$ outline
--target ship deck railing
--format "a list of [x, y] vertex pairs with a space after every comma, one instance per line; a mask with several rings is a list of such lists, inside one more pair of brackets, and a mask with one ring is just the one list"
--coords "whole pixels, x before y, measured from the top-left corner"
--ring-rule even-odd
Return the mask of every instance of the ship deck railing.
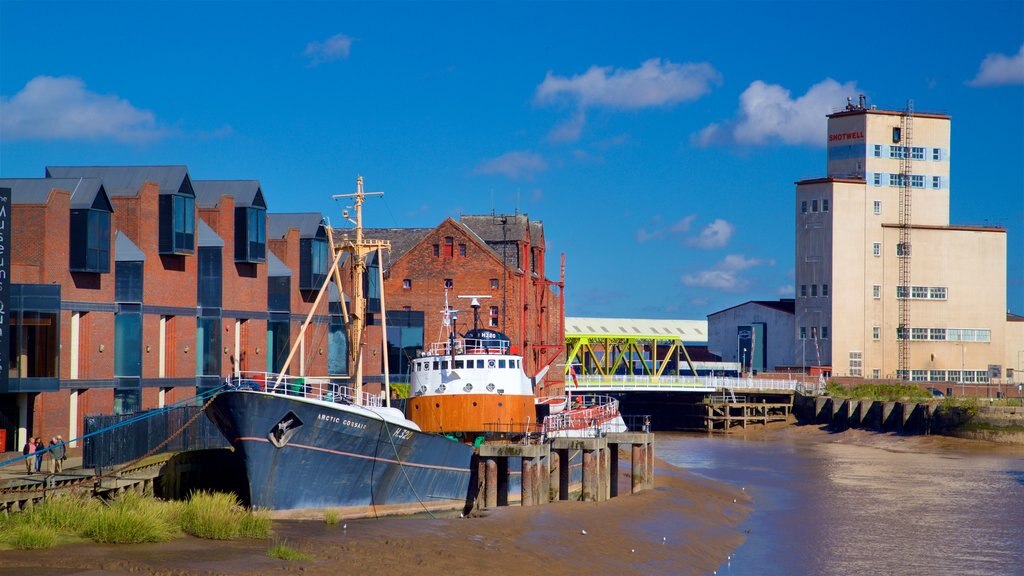
[[304, 376], [284, 375], [268, 372], [252, 372], [246, 371], [228, 381], [236, 388], [252, 390], [295, 397], [299, 397], [349, 405], [354, 404], [375, 407], [383, 406], [383, 399], [375, 394], [363, 392], [361, 402], [356, 402], [356, 391], [351, 386], [351, 379], [346, 376]]
[[602, 424], [619, 416], [619, 401], [610, 396], [602, 395], [591, 395], [571, 394], [568, 400], [568, 404], [562, 412], [545, 416], [543, 423], [543, 431], [545, 436], [557, 432], [569, 430], [581, 430], [598, 427]]
[[454, 341], [449, 340], [433, 343], [424, 355], [431, 356], [442, 356], [454, 354], [509, 354], [511, 349], [510, 342], [506, 340], [494, 339], [489, 339], [455, 338]]

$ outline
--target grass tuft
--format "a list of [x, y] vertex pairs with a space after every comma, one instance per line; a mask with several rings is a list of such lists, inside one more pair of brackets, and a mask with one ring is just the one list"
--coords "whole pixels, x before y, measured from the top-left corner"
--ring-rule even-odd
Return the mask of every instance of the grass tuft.
[[6, 532], [4, 540], [14, 548], [24, 550], [52, 548], [56, 543], [58, 535], [56, 530], [50, 527], [41, 525], [35, 525], [25, 522], [13, 526]]
[[224, 540], [238, 537], [253, 538], [268, 538], [271, 530], [271, 522], [268, 511], [247, 511], [241, 506], [237, 497], [232, 494], [200, 491], [192, 493], [181, 511], [180, 523], [184, 531], [196, 537], [211, 539]]
[[268, 550], [268, 556], [288, 561], [308, 561], [312, 560], [312, 556], [289, 546], [285, 543], [277, 543]]
[[178, 526], [173, 522], [175, 505], [143, 497], [129, 491], [109, 502], [92, 516], [91, 522], [84, 528], [83, 535], [100, 543], [128, 543], [161, 542], [171, 540], [179, 534]]
[[80, 533], [89, 525], [93, 516], [102, 509], [102, 504], [97, 500], [85, 494], [62, 494], [48, 499], [32, 508], [26, 515], [26, 521], [38, 526], [46, 526], [67, 533]]
[[330, 525], [336, 525], [340, 522], [340, 517], [337, 511], [332, 509], [324, 510], [324, 520], [325, 524]]

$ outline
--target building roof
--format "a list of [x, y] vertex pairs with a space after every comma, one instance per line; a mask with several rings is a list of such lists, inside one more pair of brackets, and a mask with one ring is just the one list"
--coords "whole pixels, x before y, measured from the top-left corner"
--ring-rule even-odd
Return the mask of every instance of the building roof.
[[1008, 311], [1007, 314], [1007, 322], [1024, 322], [1024, 316], [1014, 314]]
[[325, 222], [321, 213], [274, 213], [268, 214], [267, 233], [267, 239], [279, 239], [284, 237], [291, 228], [299, 229], [300, 238], [311, 238], [317, 236], [320, 228]]
[[571, 336], [652, 338], [658, 340], [681, 340], [685, 342], [707, 342], [707, 320], [626, 319], [622, 318], [565, 317], [565, 336]]
[[521, 241], [527, 237], [527, 230], [530, 222], [527, 214], [504, 215], [500, 214], [493, 214], [489, 215], [461, 215], [458, 221], [468, 228], [489, 245], [493, 243], [500, 243], [504, 241]]
[[190, 177], [186, 166], [46, 166], [46, 178], [96, 177], [101, 178], [108, 194], [112, 196], [136, 196], [145, 182], [157, 182], [161, 194], [182, 194], [194, 196]]
[[[421, 241], [434, 228], [373, 228], [363, 230], [364, 238], [389, 241], [391, 245], [390, 257], [385, 258], [387, 266], [399, 259]], [[338, 228], [334, 232], [338, 234]]]
[[279, 259], [272, 252], [268, 250], [267, 253], [268, 277], [288, 277], [292, 276], [291, 270]]
[[754, 300], [746, 302], [709, 314], [709, 317], [727, 312], [740, 307], [750, 305], [756, 305], [772, 309], [789, 314], [795, 314], [795, 299], [781, 299], [777, 301], [760, 301]]
[[825, 177], [821, 178], [807, 179], [794, 182], [797, 185], [805, 185], [825, 183], [839, 183], [862, 184], [866, 184], [866, 180], [862, 178], [840, 177]]
[[117, 230], [115, 238], [115, 243], [114, 258], [116, 262], [130, 262], [145, 261], [145, 253], [137, 247], [132, 241], [119, 230]]
[[197, 233], [198, 237], [197, 242], [198, 247], [224, 247], [224, 242], [216, 232], [210, 227], [202, 219], [198, 219], [197, 224]]
[[70, 205], [74, 209], [96, 209], [110, 212], [114, 211], [108, 199], [101, 178], [0, 178], [0, 187], [6, 187], [11, 188], [12, 204], [46, 204], [53, 190], [61, 190], [68, 191], [71, 195]]
[[214, 208], [219, 202], [221, 197], [226, 195], [234, 198], [235, 207], [256, 207], [266, 209], [266, 203], [258, 180], [193, 180], [192, 185], [195, 191], [197, 205], [202, 208]]
[[[899, 116], [904, 115], [904, 111], [885, 110], [870, 108], [856, 108], [849, 110], [844, 110], [827, 115], [828, 118], [852, 116], [864, 114]], [[914, 111], [912, 116], [916, 117], [942, 119], [950, 120], [951, 116], [943, 114], [920, 112]]]

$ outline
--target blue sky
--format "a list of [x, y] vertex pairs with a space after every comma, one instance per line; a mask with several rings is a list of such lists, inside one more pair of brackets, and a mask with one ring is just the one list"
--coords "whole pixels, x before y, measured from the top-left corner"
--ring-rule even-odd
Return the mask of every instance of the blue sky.
[[1008, 308], [1024, 314], [1024, 2], [931, 2], [419, 3], [0, 2], [0, 177], [41, 177], [47, 164], [186, 164], [195, 179], [260, 179], [271, 211], [318, 211], [341, 220], [329, 195], [353, 191], [356, 174], [386, 196], [367, 205], [367, 226], [428, 227], [450, 215], [521, 211], [546, 224], [549, 276], [557, 277], [560, 252], [566, 253], [568, 315], [693, 319], [750, 300], [793, 296], [794, 181], [825, 175], [825, 116], [862, 92], [879, 108], [902, 109], [911, 97], [918, 111], [952, 114], [952, 224], [1005, 226], [1008, 233]]

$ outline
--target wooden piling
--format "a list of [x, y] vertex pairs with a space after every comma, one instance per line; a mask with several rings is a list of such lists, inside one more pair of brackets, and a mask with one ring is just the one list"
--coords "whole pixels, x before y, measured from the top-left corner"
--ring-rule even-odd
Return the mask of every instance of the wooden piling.
[[535, 465], [532, 458], [522, 458], [522, 474], [521, 483], [522, 489], [521, 502], [521, 506], [533, 506], [534, 502], [535, 482], [536, 478], [535, 471]]
[[493, 458], [485, 458], [486, 471], [485, 490], [485, 506], [488, 508], [495, 508], [498, 504], [498, 470], [497, 461]]

